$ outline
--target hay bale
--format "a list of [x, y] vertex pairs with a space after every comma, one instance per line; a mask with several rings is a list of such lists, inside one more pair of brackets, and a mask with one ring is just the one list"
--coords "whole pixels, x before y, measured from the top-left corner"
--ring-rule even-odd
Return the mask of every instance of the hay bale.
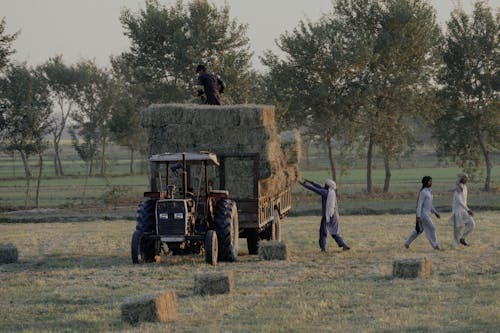
[[121, 319], [131, 324], [136, 324], [140, 322], [165, 322], [172, 321], [177, 319], [177, 303], [175, 291], [165, 291], [154, 295], [147, 295], [127, 300], [121, 307]]
[[4, 264], [15, 263], [18, 261], [18, 252], [17, 248], [14, 244], [10, 243], [6, 244], [0, 244], [0, 264]]
[[195, 274], [194, 279], [194, 295], [210, 295], [219, 294], [230, 293], [233, 288], [234, 284], [234, 280], [232, 272], [215, 272], [211, 273], [205, 273]]
[[287, 260], [289, 255], [288, 252], [288, 247], [285, 241], [259, 241], [259, 247], [258, 252], [260, 260]]
[[402, 259], [393, 261], [393, 277], [398, 278], [429, 278], [432, 274], [432, 268], [431, 259], [425, 258]]

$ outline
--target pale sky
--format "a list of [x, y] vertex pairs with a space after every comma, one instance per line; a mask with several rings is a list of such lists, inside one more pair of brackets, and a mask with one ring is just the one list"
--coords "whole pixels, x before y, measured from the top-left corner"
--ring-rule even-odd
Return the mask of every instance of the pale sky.
[[[25, 61], [30, 65], [39, 65], [55, 55], [62, 54], [66, 63], [74, 63], [82, 59], [94, 59], [98, 65], [109, 67], [109, 55], [117, 55], [129, 48], [130, 42], [123, 34], [123, 29], [119, 21], [120, 11], [125, 8], [135, 11], [144, 7], [144, 1], [140, 0], [0, 0], [0, 17], [5, 17], [8, 33], [21, 31], [13, 46], [16, 52], [11, 59], [21, 62]], [[332, 10], [331, 0], [212, 0], [211, 2], [220, 6], [226, 3], [231, 7], [231, 17], [249, 25], [248, 34], [254, 54], [254, 64], [257, 69], [263, 68], [257, 58], [267, 49], [278, 51], [275, 42], [279, 35], [294, 28], [302, 18], [316, 21], [323, 13]], [[474, 0], [429, 0], [437, 10], [437, 21], [442, 25], [449, 17], [451, 11], [459, 2], [462, 8], [470, 14]], [[494, 8], [500, 8], [500, 0], [489, 0], [489, 5]], [[164, 4], [173, 4], [175, 0], [159, 0]]]

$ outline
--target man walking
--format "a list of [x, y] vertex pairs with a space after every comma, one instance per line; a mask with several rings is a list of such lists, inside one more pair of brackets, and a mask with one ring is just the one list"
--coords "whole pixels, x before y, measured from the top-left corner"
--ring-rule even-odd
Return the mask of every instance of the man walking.
[[467, 188], [468, 176], [464, 173], [458, 173], [457, 178], [456, 187], [453, 195], [452, 218], [451, 216], [450, 221], [454, 228], [454, 239], [453, 246], [456, 247], [460, 244], [466, 246], [470, 245], [465, 241], [465, 237], [471, 233], [475, 226], [475, 222], [473, 218], [473, 211], [467, 207], [467, 198], [468, 192]]
[[431, 213], [434, 213], [437, 218], [440, 218], [440, 215], [434, 207], [432, 202], [433, 198], [431, 189], [432, 185], [432, 177], [428, 176], [422, 177], [422, 187], [419, 193], [416, 211], [416, 224], [415, 228], [404, 243], [404, 246], [408, 249], [413, 241], [424, 231], [432, 247], [436, 250], [440, 249], [437, 239], [435, 227], [431, 219]]
[[333, 180], [327, 179], [324, 186], [312, 181], [306, 180], [299, 183], [304, 187], [322, 196], [322, 217], [319, 232], [319, 245], [322, 252], [326, 252], [326, 241], [328, 233], [332, 235], [338, 246], [343, 248], [343, 252], [350, 249], [339, 234], [339, 214], [336, 195], [336, 184]]
[[205, 96], [204, 104], [221, 105], [221, 99], [219, 85], [220, 80], [214, 75], [206, 71], [206, 67], [203, 65], [197, 65], [196, 71], [198, 74], [197, 84], [198, 88], [198, 96], [202, 97], [204, 94]]

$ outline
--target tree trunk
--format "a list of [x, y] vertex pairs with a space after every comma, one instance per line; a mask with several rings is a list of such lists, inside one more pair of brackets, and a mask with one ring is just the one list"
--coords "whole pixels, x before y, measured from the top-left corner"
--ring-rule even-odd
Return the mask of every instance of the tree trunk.
[[41, 180], [42, 176], [43, 164], [43, 158], [42, 153], [39, 153], [39, 170], [37, 182], [36, 193], [36, 208], [39, 208], [39, 196]]
[[371, 136], [370, 135], [369, 141], [367, 155], [367, 193], [372, 193], [372, 173], [373, 153], [373, 141]]
[[130, 174], [133, 175], [134, 175], [135, 171], [134, 170], [134, 149], [130, 149]]
[[385, 177], [384, 182], [384, 190], [383, 188], [384, 193], [389, 193], [391, 174], [390, 165], [390, 161], [388, 156], [384, 156]]
[[492, 165], [490, 157], [489, 152], [484, 142], [484, 139], [482, 135], [481, 136], [481, 131], [479, 127], [479, 120], [475, 123], [476, 137], [480, 146], [483, 156], [485, 162], [486, 170], [486, 177], [484, 186], [484, 190], [488, 192], [489, 191], [491, 190], [490, 184], [491, 182], [491, 173]]
[[28, 209], [28, 205], [30, 190], [30, 179], [32, 178], [27, 176], [26, 179], [26, 187], [25, 196], [24, 209]]
[[31, 171], [29, 166], [28, 159], [24, 151], [19, 151], [23, 164], [25, 172], [25, 176], [28, 178], [30, 178], [32, 175]]
[[336, 171], [333, 155], [331, 144], [331, 139], [329, 138], [327, 138], [326, 142], [328, 151], [328, 155], [330, 166], [332, 177], [332, 178], [335, 182], [337, 181], [336, 176]]
[[101, 162], [101, 168], [100, 173], [103, 177], [105, 174], [106, 169], [105, 166], [105, 152], [106, 138], [103, 138], [102, 143], [101, 159], [100, 164]]

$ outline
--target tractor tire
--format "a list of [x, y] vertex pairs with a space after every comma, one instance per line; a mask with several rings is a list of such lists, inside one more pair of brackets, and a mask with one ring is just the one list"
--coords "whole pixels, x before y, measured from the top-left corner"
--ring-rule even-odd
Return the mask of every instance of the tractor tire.
[[155, 227], [155, 221], [156, 221], [155, 217], [156, 201], [152, 200], [146, 200], [139, 203], [137, 210], [136, 217], [136, 230], [144, 232], [150, 232], [154, 231]]
[[238, 216], [236, 203], [230, 200], [225, 199], [221, 199], [216, 203], [215, 210], [215, 228], [218, 240], [218, 247], [219, 261], [227, 261], [232, 262], [237, 260], [238, 251], [239, 233]]
[[153, 262], [155, 261], [155, 257], [159, 254], [159, 246], [158, 242], [154, 240], [150, 240], [144, 237], [144, 232], [137, 230], [132, 234], [131, 247], [131, 256], [133, 264], [139, 264]]
[[218, 244], [217, 235], [215, 231], [214, 230], [210, 230], [206, 233], [204, 246], [205, 248], [205, 259], [207, 263], [213, 265], [217, 265], [218, 259]]
[[249, 254], [253, 255], [258, 254], [258, 246], [259, 238], [258, 231], [255, 229], [247, 229], [247, 247]]

